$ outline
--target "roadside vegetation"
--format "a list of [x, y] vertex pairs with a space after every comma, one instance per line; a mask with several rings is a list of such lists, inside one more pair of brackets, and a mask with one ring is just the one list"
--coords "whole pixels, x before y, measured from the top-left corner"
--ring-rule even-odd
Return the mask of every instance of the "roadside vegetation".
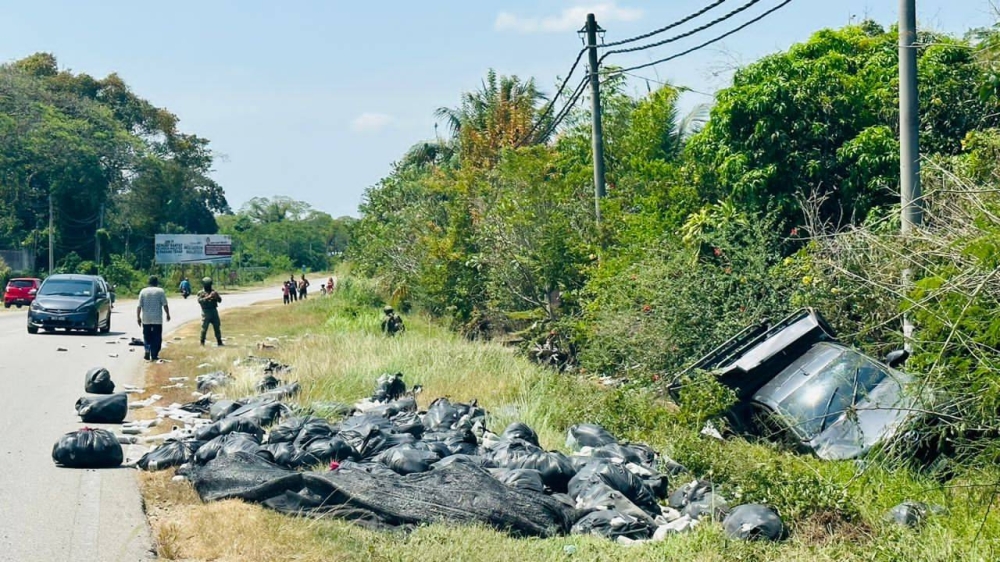
[[[163, 402], [189, 402], [195, 374], [220, 369], [232, 372], [238, 379], [224, 390], [230, 398], [251, 394], [259, 374], [233, 365], [249, 353], [271, 357], [294, 368], [280, 378], [301, 382], [300, 408], [322, 400], [349, 403], [370, 395], [379, 373], [402, 371], [408, 386], [423, 385], [418, 401], [424, 409], [438, 395], [464, 401], [476, 399], [490, 412], [489, 426], [497, 431], [514, 419], [526, 422], [537, 431], [544, 447], [563, 450], [566, 428], [580, 422], [597, 422], [624, 438], [647, 442], [669, 457], [687, 466], [695, 476], [712, 479], [733, 502], [765, 502], [776, 507], [791, 528], [791, 538], [782, 544], [753, 544], [728, 541], [717, 525], [705, 525], [694, 532], [669, 538], [666, 542], [628, 548], [600, 538], [573, 536], [545, 540], [515, 539], [488, 529], [434, 525], [408, 533], [372, 532], [342, 521], [292, 518], [233, 500], [202, 505], [188, 482], [172, 482], [172, 471], [141, 474], [142, 489], [161, 558], [183, 560], [627, 560], [995, 560], [1000, 517], [986, 508], [994, 491], [973, 484], [985, 476], [1000, 476], [995, 469], [957, 476], [946, 483], [900, 468], [853, 462], [825, 462], [787, 452], [771, 444], [738, 439], [722, 442], [698, 434], [706, 412], [718, 406], [718, 397], [706, 392], [679, 406], [660, 398], [654, 387], [633, 383], [611, 390], [592, 377], [562, 373], [533, 363], [513, 349], [494, 342], [469, 341], [422, 312], [406, 315], [407, 333], [388, 339], [379, 330], [382, 300], [373, 281], [347, 275], [334, 297], [316, 298], [290, 306], [268, 303], [224, 314], [223, 322], [230, 341], [228, 348], [200, 348], [193, 325], [184, 328], [163, 354], [173, 362], [152, 366], [147, 378], [147, 391], [165, 395]], [[933, 516], [918, 530], [899, 528], [882, 520], [887, 509], [907, 499], [943, 506], [948, 513]], [[157, 390], [173, 376], [193, 377], [184, 389]], [[274, 349], [258, 350], [267, 337]], [[676, 478], [671, 490], [687, 480]]]

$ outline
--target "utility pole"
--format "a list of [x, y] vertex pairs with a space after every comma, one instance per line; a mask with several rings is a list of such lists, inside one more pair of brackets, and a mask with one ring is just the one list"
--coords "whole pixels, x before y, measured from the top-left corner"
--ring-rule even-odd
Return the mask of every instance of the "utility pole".
[[916, 51], [916, 27], [915, 0], [899, 0], [899, 75], [900, 145], [900, 177], [902, 216], [902, 231], [905, 235], [922, 223], [922, 210], [920, 181], [919, 126]]
[[51, 190], [48, 196], [49, 210], [48, 241], [48, 248], [49, 260], [48, 271], [49, 275], [52, 275], [54, 271], [54, 237], [53, 200]]
[[589, 13], [587, 17], [585, 30], [589, 59], [589, 73], [592, 108], [592, 147], [594, 166], [595, 204], [596, 220], [599, 225], [601, 221], [601, 208], [600, 201], [605, 195], [605, 178], [603, 133], [597, 48], [597, 33], [604, 31], [598, 27], [594, 13]]
[[[922, 221], [922, 208], [920, 178], [919, 127], [916, 51], [916, 11], [915, 0], [899, 0], [899, 41], [898, 45], [899, 75], [900, 183], [901, 207], [901, 231], [905, 240], [913, 229], [919, 227]], [[908, 351], [911, 347], [914, 327], [910, 315], [904, 315], [903, 320], [904, 345]], [[913, 272], [908, 268], [903, 270], [903, 279], [904, 289], [909, 287]]]
[[97, 230], [95, 232], [95, 262], [99, 268], [101, 264], [101, 235], [104, 225], [105, 204], [103, 202], [100, 207]]

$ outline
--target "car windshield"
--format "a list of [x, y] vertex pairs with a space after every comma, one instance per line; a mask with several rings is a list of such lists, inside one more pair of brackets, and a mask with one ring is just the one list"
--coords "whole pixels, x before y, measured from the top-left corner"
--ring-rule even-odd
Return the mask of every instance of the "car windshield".
[[890, 375], [878, 365], [859, 353], [832, 346], [817, 346], [788, 366], [782, 374], [809, 377], [809, 381], [787, 396], [778, 403], [779, 414], [785, 416], [792, 427], [807, 440], [813, 439], [841, 417], [846, 410], [868, 399], [870, 394]]
[[11, 280], [10, 285], [14, 288], [29, 288], [33, 286], [33, 282], [29, 280]]
[[56, 279], [45, 282], [39, 292], [39, 296], [92, 296], [94, 284], [92, 281], [82, 280]]

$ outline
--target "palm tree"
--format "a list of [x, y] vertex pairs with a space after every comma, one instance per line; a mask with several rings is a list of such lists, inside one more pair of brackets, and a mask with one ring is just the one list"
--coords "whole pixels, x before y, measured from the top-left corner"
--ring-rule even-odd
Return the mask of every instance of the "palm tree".
[[536, 107], [546, 98], [537, 88], [533, 79], [522, 81], [518, 76], [499, 76], [491, 68], [478, 90], [464, 93], [458, 106], [453, 108], [441, 107], [434, 114], [446, 124], [453, 139], [457, 139], [463, 161], [472, 165], [488, 165], [496, 161], [502, 149], [517, 146], [531, 130], [536, 114]]

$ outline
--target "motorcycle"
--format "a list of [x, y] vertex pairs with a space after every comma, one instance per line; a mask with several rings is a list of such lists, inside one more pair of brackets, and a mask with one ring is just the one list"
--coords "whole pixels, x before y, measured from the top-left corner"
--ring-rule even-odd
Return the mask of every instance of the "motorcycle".
[[186, 288], [181, 290], [181, 293], [184, 299], [186, 299], [190, 296], [191, 292], [190, 289], [189, 289]]

